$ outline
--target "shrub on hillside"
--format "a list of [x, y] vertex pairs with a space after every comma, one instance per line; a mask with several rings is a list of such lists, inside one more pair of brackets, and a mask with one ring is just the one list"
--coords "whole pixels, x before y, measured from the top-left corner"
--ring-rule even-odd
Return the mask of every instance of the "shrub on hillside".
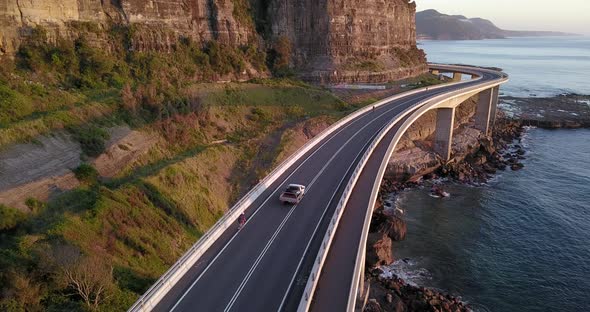
[[31, 100], [25, 96], [17, 92], [2, 84], [0, 84], [0, 125], [15, 121], [33, 113], [34, 109]]
[[30, 197], [25, 202], [26, 206], [30, 209], [32, 213], [38, 213], [42, 211], [46, 208], [47, 204], [43, 202], [34, 198]]
[[104, 130], [95, 126], [88, 126], [86, 127], [74, 128], [70, 128], [70, 131], [74, 134], [74, 138], [80, 143], [82, 150], [86, 155], [91, 157], [95, 157], [101, 154], [105, 149], [105, 145], [106, 141], [110, 137], [107, 131]]
[[26, 214], [17, 209], [0, 204], [0, 231], [10, 230], [15, 228], [22, 222], [26, 219]]
[[87, 163], [84, 163], [80, 165], [80, 166], [73, 170], [73, 171], [75, 175], [78, 180], [84, 183], [90, 184], [96, 182], [98, 178], [99, 174], [97, 170], [91, 165]]

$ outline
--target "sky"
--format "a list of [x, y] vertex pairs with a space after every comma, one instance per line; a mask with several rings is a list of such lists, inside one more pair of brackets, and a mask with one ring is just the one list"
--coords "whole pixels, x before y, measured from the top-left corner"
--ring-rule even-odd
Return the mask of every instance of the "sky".
[[469, 17], [480, 17], [491, 20], [499, 27], [508, 30], [536, 30], [559, 31], [590, 35], [590, 0], [492, 0], [415, 0], [418, 11], [429, 9], [435, 9], [442, 13], [453, 15], [457, 14]]

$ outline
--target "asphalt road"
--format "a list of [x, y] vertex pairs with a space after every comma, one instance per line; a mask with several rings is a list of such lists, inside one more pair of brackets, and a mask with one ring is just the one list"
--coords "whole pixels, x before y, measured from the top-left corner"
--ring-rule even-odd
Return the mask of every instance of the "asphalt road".
[[[330, 135], [293, 165], [247, 209], [247, 223], [241, 231], [237, 231], [237, 226], [228, 229], [198, 262], [159, 303], [154, 311], [292, 311], [297, 308], [309, 273], [330, 219], [352, 172], [369, 144], [382, 127], [404, 110], [427, 98], [456, 89], [458, 87], [446, 87], [439, 89], [426, 91], [390, 102], [358, 117]], [[360, 232], [352, 231], [361, 218], [355, 220], [359, 210], [366, 209], [369, 193], [364, 190], [372, 186], [371, 171], [367, 170], [357, 184], [358, 191], [347, 205], [358, 209], [347, 209], [341, 222], [347, 228], [351, 228], [351, 232], [344, 236], [337, 234], [335, 245], [343, 254], [352, 251], [355, 256], [330, 263], [339, 269], [331, 272], [337, 275], [335, 279], [321, 279], [331, 283], [318, 286], [318, 294], [327, 294], [326, 301], [316, 301], [313, 308], [318, 311], [344, 311], [331, 304], [345, 287], [348, 296], [348, 286], [333, 288], [335, 296], [330, 294], [334, 283], [351, 275], [350, 265], [342, 264], [348, 260], [354, 264]], [[278, 199], [280, 192], [290, 183], [307, 185], [306, 195], [297, 206], [281, 204]], [[377, 153], [370, 160], [369, 168], [377, 162]], [[337, 233], [344, 232], [340, 225]], [[491, 78], [487, 74], [483, 81]]]

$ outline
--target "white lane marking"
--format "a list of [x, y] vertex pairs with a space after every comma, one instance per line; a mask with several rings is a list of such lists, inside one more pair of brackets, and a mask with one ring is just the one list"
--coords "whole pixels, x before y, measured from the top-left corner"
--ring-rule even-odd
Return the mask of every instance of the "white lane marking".
[[[323, 147], [344, 130], [368, 116], [372, 116], [372, 112], [367, 112], [366, 114], [343, 127], [323, 143], [299, 165], [295, 169], [292, 173], [283, 180], [278, 186], [265, 200], [262, 204], [260, 204], [253, 214], [248, 219], [244, 227], [248, 224], [266, 203], [269, 199], [273, 197], [274, 195], [289, 178], [297, 172], [300, 167], [301, 167]], [[170, 312], [173, 312], [196, 284], [227, 248], [240, 232], [236, 232], [207, 266], [184, 293], [170, 310]], [[370, 121], [369, 123], [379, 118], [395, 109], [417, 99], [409, 100], [394, 106]], [[356, 136], [360, 131], [359, 129], [352, 137]], [[368, 124], [361, 128], [364, 129]]]
[[[318, 223], [317, 223], [305, 249], [303, 255], [307, 254], [311, 244], [318, 230], [320, 225], [326, 214], [334, 198], [338, 192], [336, 191], [332, 195], [321, 216]], [[376, 133], [371, 139], [367, 141], [363, 147], [355, 157], [354, 160], [347, 169], [345, 174], [339, 183], [336, 189], [337, 191], [341, 187], [348, 174], [352, 168], [356, 163], [356, 161], [359, 157], [365, 150], [365, 149], [372, 141], [378, 133]], [[302, 256], [290, 282], [286, 290], [285, 289], [285, 294], [277, 311], [281, 311], [285, 303], [290, 290], [296, 278], [304, 259]]]
[[[271, 238], [267, 243], [265, 247], [254, 263], [234, 294], [224, 310], [226, 312], [230, 310], [253, 273], [264, 256], [284, 226], [294, 210], [295, 206], [294, 206], [287, 216], [283, 220]], [[311, 190], [313, 185], [326, 169], [346, 146], [361, 132], [378, 119], [397, 107], [404, 105], [412, 101], [405, 101], [407, 102], [401, 103], [376, 117], [366, 124], [354, 134], [337, 150], [316, 175], [307, 187], [306, 191]], [[366, 146], [372, 140], [368, 140], [361, 150], [361, 153]], [[323, 210], [322, 219], [329, 206], [329, 205]], [[371, 138], [375, 138], [374, 134]], [[334, 193], [330, 200], [334, 197]], [[383, 127], [379, 128], [383, 130]], [[355, 159], [358, 157], [358, 153]], [[321, 223], [321, 218], [319, 222]]]

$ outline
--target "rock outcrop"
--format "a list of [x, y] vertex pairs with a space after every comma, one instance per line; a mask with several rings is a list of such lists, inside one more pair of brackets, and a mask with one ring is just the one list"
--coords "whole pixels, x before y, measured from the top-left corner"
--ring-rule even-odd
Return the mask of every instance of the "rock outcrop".
[[281, 0], [108, 0], [1, 0], [0, 5], [0, 55], [13, 56], [23, 40], [31, 36], [36, 28], [43, 28], [49, 42], [56, 42], [61, 39], [74, 40], [83, 34], [95, 45], [108, 50], [118, 49], [112, 43], [112, 35], [121, 25], [129, 30], [129, 43], [125, 48], [132, 51], [149, 51], [172, 52], [181, 39], [189, 38], [201, 45], [213, 40], [236, 48], [246, 45], [255, 45], [272, 49], [277, 40], [284, 38], [288, 39], [291, 64], [303, 78], [311, 81], [329, 83], [348, 81], [379, 82], [409, 77], [427, 71], [425, 54], [416, 47], [415, 3], [407, 0], [345, 0], [341, 1]]
[[405, 239], [407, 228], [405, 221], [399, 216], [395, 214], [393, 210], [385, 210], [381, 202], [372, 216], [370, 231], [367, 243], [366, 263], [368, 267], [378, 267], [384, 265], [388, 265], [392, 264], [394, 260], [392, 250], [392, 241], [400, 241]]
[[293, 63], [298, 67], [302, 67], [308, 80], [333, 83], [347, 81], [378, 82], [403, 78], [425, 72], [426, 68], [425, 53], [416, 48], [415, 3], [407, 0], [354, 0], [332, 1], [294, 0], [276, 0], [268, 7], [273, 38], [286, 37], [293, 45]]
[[177, 0], [161, 0], [157, 1], [137, 0], [116, 0], [111, 1], [95, 0], [29, 0], [25, 1], [13, 0], [3, 0], [0, 4], [0, 54], [12, 55], [18, 48], [20, 42], [30, 34], [33, 28], [40, 27], [47, 31], [48, 39], [54, 41], [61, 39], [76, 39], [81, 32], [90, 31], [98, 35], [95, 41], [99, 44], [107, 40], [109, 30], [111, 25], [133, 25], [134, 29], [130, 48], [136, 50], [171, 51], [180, 38], [190, 38], [198, 42], [214, 40], [236, 46], [244, 44], [256, 37], [250, 20], [240, 20], [234, 17], [235, 4], [244, 4], [246, 0], [220, 0], [216, 1], [198, 0], [181, 1]]
[[472, 311], [470, 306], [462, 302], [459, 298], [444, 294], [436, 290], [423, 287], [419, 287], [408, 283], [396, 276], [385, 276], [379, 269], [375, 269], [370, 273], [371, 279], [371, 296], [364, 310], [366, 312], [397, 311], [431, 311], [454, 312]]

